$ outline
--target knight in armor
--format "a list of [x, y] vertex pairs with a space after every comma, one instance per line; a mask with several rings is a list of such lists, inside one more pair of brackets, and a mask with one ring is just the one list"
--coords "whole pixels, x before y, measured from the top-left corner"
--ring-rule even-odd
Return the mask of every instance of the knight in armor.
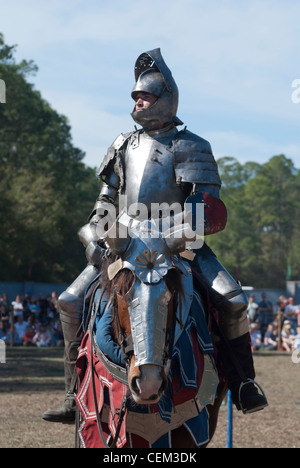
[[[134, 207], [138, 203], [148, 208], [149, 215], [152, 203], [171, 205], [178, 202], [183, 207], [186, 201], [204, 204], [204, 235], [210, 235], [225, 229], [227, 218], [226, 208], [220, 198], [221, 183], [217, 166], [209, 142], [186, 129], [177, 130], [184, 123], [177, 117], [178, 97], [178, 87], [158, 48], [139, 55], [135, 65], [135, 84], [131, 94], [135, 104], [131, 116], [141, 129], [118, 136], [109, 149], [98, 171], [98, 175], [103, 181], [101, 191], [86, 225], [79, 232], [79, 237], [86, 249], [87, 267], [59, 298], [60, 314], [65, 342], [65, 375], [66, 397], [62, 407], [57, 410], [48, 410], [43, 416], [44, 420], [62, 422], [73, 422], [75, 418], [75, 405], [72, 380], [79, 346], [82, 337], [78, 333], [82, 318], [85, 294], [89, 287], [101, 275], [101, 264], [105, 250], [104, 236], [99, 229], [103, 215], [113, 205], [118, 212], [120, 195], [126, 195], [127, 206]], [[201, 248], [194, 250], [192, 266], [205, 279], [211, 300], [220, 313], [220, 325], [227, 344], [219, 343], [223, 365], [234, 404], [245, 413], [257, 411], [268, 405], [264, 394], [259, 393], [254, 380], [255, 374], [248, 329], [247, 310], [248, 299], [241, 287], [224, 268], [205, 242]], [[130, 215], [139, 218], [144, 215], [138, 210], [134, 213], [131, 209]]]

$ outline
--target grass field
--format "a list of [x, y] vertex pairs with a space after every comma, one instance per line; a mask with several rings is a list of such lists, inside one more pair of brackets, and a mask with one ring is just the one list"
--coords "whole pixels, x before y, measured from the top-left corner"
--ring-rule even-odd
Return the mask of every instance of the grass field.
[[[1, 418], [0, 448], [74, 448], [74, 426], [67, 426], [43, 421], [41, 415], [48, 408], [55, 408], [61, 405], [64, 397], [63, 362], [63, 348], [49, 348], [49, 349], [16, 347], [6, 349], [6, 363], [0, 365], [0, 412]], [[261, 352], [254, 355], [258, 382], [263, 386], [269, 401], [269, 407], [258, 413], [250, 415], [243, 415], [234, 409], [233, 416], [233, 447], [238, 448], [300, 448], [300, 364], [293, 364], [290, 355], [286, 353], [270, 352]], [[214, 438], [209, 447], [214, 448], [226, 448], [227, 438], [227, 408], [225, 404], [221, 409], [217, 430]]]

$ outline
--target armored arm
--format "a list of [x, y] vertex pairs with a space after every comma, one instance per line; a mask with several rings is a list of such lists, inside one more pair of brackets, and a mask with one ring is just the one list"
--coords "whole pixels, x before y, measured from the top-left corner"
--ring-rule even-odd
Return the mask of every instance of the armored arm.
[[224, 229], [227, 221], [227, 210], [220, 198], [220, 193], [221, 181], [219, 175], [217, 166], [209, 142], [198, 136], [184, 129], [180, 134], [180, 138], [177, 138], [174, 144], [174, 160], [176, 179], [179, 184], [191, 183], [192, 189], [190, 195], [185, 202], [191, 204], [193, 214], [198, 203], [204, 203], [204, 234], [207, 235], [215, 233]]
[[86, 249], [86, 256], [89, 263], [95, 266], [99, 266], [105, 250], [103, 244], [103, 236], [105, 231], [103, 230], [100, 222], [105, 216], [113, 222], [116, 211], [115, 207], [118, 193], [118, 178], [113, 172], [106, 178], [89, 218], [89, 222], [79, 230], [78, 235], [80, 240]]
[[80, 240], [86, 249], [86, 256], [89, 263], [96, 266], [99, 266], [105, 250], [103, 243], [103, 237], [106, 230], [101, 222], [105, 218], [109, 228], [109, 223], [115, 220], [118, 210], [118, 194], [122, 189], [124, 184], [123, 157], [123, 149], [130, 134], [126, 135], [121, 134], [113, 143], [109, 149], [98, 171], [97, 175], [103, 181], [101, 190], [89, 218], [89, 222], [79, 230], [78, 235]]

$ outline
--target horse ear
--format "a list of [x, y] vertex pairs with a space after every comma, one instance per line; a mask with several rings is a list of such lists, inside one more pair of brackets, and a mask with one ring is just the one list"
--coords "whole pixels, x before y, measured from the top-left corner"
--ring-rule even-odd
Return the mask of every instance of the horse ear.
[[186, 250], [189, 245], [196, 239], [196, 235], [189, 223], [184, 223], [170, 228], [163, 232], [163, 237], [169, 250], [173, 254], [177, 254]]

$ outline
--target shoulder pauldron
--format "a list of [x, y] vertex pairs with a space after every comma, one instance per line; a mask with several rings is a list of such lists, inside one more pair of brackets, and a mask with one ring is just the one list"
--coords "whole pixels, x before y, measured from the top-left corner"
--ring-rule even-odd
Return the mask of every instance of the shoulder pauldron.
[[107, 153], [104, 157], [104, 158], [97, 172], [97, 174], [100, 178], [101, 175], [106, 175], [106, 170], [110, 164], [110, 162], [114, 160], [117, 154], [122, 148], [127, 140], [128, 140], [132, 133], [132, 132], [125, 134], [121, 134], [117, 137], [109, 148], [108, 147]]
[[205, 184], [222, 186], [218, 171], [217, 165], [210, 146], [209, 142], [202, 138], [186, 130], [178, 132], [175, 139], [173, 142], [174, 166], [177, 183], [186, 182], [194, 184]]
[[108, 149], [107, 153], [102, 162], [97, 172], [97, 175], [99, 178], [110, 174], [112, 170], [116, 173], [120, 179], [121, 190], [123, 189], [125, 184], [124, 153], [124, 149], [126, 148], [127, 144], [130, 139], [135, 137], [135, 132], [127, 132], [129, 133], [119, 135]]

